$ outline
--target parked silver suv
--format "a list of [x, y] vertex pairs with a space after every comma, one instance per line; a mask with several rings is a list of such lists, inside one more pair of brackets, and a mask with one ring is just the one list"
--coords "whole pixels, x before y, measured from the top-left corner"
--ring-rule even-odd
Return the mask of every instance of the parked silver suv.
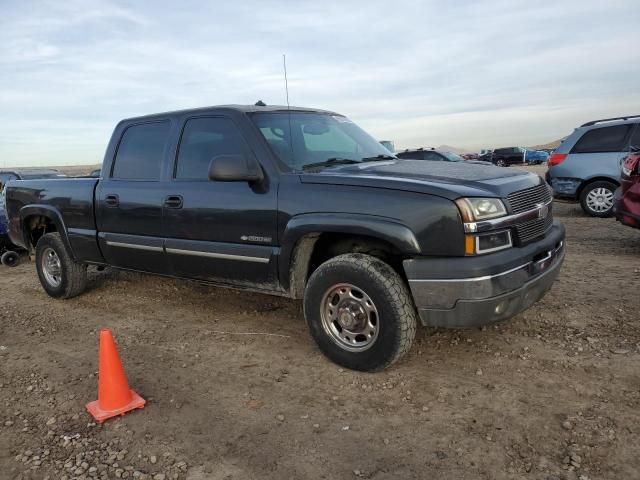
[[628, 152], [630, 146], [640, 147], [640, 115], [629, 116], [591, 121], [574, 130], [549, 157], [546, 179], [552, 186], [555, 198], [580, 202], [584, 211], [591, 216], [604, 217], [611, 215], [614, 203], [614, 192], [618, 188], [621, 162]]

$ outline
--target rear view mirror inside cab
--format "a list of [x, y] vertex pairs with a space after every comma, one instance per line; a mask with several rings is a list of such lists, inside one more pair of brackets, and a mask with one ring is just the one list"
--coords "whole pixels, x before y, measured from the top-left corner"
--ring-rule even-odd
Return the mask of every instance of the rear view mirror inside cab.
[[303, 129], [303, 133], [311, 135], [320, 135], [325, 134], [329, 131], [329, 127], [325, 123], [317, 122], [311, 122], [313, 123], [308, 123], [304, 125]]

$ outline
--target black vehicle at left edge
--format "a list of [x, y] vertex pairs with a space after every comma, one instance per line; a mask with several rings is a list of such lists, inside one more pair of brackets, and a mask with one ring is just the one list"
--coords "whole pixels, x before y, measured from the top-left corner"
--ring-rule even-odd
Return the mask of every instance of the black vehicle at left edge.
[[325, 355], [346, 368], [376, 372], [388, 366], [409, 352], [418, 324], [447, 327], [477, 326], [512, 317], [538, 301], [553, 284], [564, 258], [564, 227], [553, 218], [551, 193], [543, 178], [525, 171], [459, 162], [432, 162], [399, 159], [343, 115], [322, 110], [259, 105], [249, 106], [230, 105], [164, 113], [123, 120], [117, 125], [107, 148], [100, 177], [10, 182], [5, 193], [11, 241], [35, 253], [37, 274], [45, 291], [54, 298], [70, 298], [83, 292], [89, 264], [188, 279], [304, 300], [304, 314], [312, 336]]

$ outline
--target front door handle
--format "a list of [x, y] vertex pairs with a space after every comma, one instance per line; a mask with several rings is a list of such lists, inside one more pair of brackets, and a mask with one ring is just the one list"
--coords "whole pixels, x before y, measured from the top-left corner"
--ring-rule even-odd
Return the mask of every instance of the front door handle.
[[178, 195], [171, 195], [167, 197], [166, 196], [164, 203], [165, 207], [170, 208], [178, 209], [182, 208], [183, 204], [183, 200], [182, 196]]
[[119, 199], [118, 195], [112, 194], [110, 194], [105, 196], [105, 200], [104, 201], [107, 207], [112, 207], [112, 208], [120, 206], [119, 205]]

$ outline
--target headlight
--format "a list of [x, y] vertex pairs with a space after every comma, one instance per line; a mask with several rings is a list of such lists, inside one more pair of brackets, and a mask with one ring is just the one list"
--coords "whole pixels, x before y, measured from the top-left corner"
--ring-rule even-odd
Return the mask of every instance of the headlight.
[[495, 231], [491, 231], [484, 233], [479, 232], [477, 222], [507, 216], [506, 207], [500, 199], [496, 198], [460, 198], [455, 202], [459, 209], [464, 222], [465, 236], [465, 255], [479, 255], [493, 252], [512, 247], [512, 242], [510, 230]]
[[455, 201], [460, 210], [465, 222], [471, 222], [495, 218], [507, 215], [506, 208], [501, 200], [496, 198], [462, 198]]

